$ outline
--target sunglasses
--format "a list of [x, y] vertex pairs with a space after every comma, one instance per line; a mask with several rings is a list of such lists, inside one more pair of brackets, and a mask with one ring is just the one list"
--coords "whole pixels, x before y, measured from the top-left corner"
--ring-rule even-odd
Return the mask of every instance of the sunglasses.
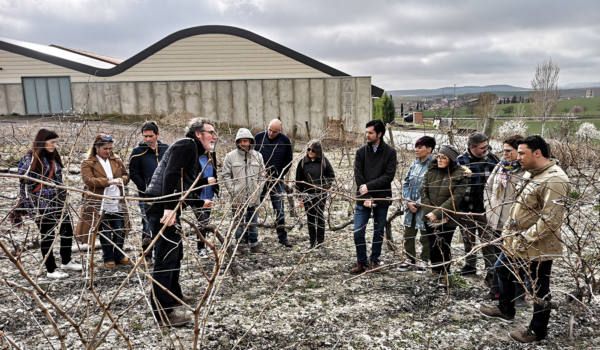
[[101, 134], [103, 135], [100, 135], [99, 141], [104, 142], [113, 142], [113, 138], [112, 135], [105, 134]]
[[307, 148], [307, 152], [312, 152], [316, 153], [316, 150], [315, 150], [311, 148]]

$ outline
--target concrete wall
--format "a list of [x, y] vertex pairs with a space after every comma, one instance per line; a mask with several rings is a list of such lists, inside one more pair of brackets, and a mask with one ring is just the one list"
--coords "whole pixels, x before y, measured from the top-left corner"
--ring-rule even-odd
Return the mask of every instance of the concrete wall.
[[[331, 77], [325, 78], [211, 81], [128, 82], [114, 82], [72, 83], [73, 106], [76, 113], [89, 114], [114, 114], [158, 116], [174, 114], [187, 114], [212, 119], [218, 122], [253, 128], [263, 128], [270, 119], [281, 117], [288, 134], [293, 134], [295, 128], [298, 136], [306, 137], [308, 133], [306, 126], [308, 122], [311, 137], [318, 137], [324, 134], [328, 119], [344, 120], [345, 131], [362, 132], [365, 123], [370, 119], [372, 114], [371, 99], [371, 81], [369, 77]], [[23, 94], [21, 84], [0, 84], [0, 115], [16, 113], [25, 115]]]

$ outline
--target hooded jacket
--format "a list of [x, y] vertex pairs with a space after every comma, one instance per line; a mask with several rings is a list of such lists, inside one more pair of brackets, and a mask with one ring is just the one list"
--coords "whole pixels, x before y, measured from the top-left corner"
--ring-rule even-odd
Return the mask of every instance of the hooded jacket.
[[[227, 154], [223, 162], [222, 175], [222, 181], [227, 189], [232, 198], [232, 205], [237, 206], [246, 204], [249, 206], [256, 206], [260, 204], [260, 196], [265, 178], [265, 167], [262, 156], [259, 152], [253, 149], [254, 138], [248, 129], [240, 128], [236, 135], [236, 142], [237, 148]], [[249, 151], [242, 150], [238, 144], [240, 139], [249, 139], [252, 141]]]
[[[438, 168], [436, 160], [432, 162], [425, 176], [421, 189], [421, 203], [424, 216], [432, 211], [439, 220], [445, 220], [447, 215], [455, 219], [456, 215], [444, 211], [443, 209], [454, 211], [459, 211], [458, 204], [464, 199], [466, 179], [464, 175], [464, 169], [456, 164], [443, 168]], [[454, 220], [449, 220], [448, 225], [455, 226]]]
[[[508, 252], [520, 258], [528, 260], [551, 260], [562, 255], [561, 228], [565, 212], [565, 206], [562, 201], [570, 191], [569, 179], [565, 172], [555, 163], [553, 159], [547, 165], [539, 169], [529, 171], [525, 173], [523, 181], [517, 188], [517, 199], [511, 210], [508, 221], [503, 229], [504, 245]], [[515, 250], [515, 243], [519, 248]]]
[[161, 141], [157, 141], [157, 145], [155, 149], [151, 149], [145, 142], [140, 142], [138, 146], [133, 149], [129, 162], [129, 172], [131, 180], [134, 182], [141, 196], [143, 196], [155, 170], [169, 146]]

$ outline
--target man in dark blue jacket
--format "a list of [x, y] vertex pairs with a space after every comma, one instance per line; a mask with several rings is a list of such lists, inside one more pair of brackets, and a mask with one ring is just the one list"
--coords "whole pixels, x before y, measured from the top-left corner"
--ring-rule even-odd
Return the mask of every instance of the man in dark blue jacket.
[[[159, 136], [159, 129], [157, 123], [150, 121], [143, 124], [141, 130], [143, 141], [138, 146], [133, 149], [129, 162], [129, 173], [139, 192], [139, 197], [146, 197], [145, 192], [155, 170], [167, 149], [168, 145], [158, 140]], [[148, 206], [147, 202], [140, 201], [139, 206], [142, 218], [142, 250], [145, 251], [151, 241], [151, 236], [146, 213]], [[145, 257], [150, 261], [152, 253], [148, 252]]]
[[283, 180], [290, 168], [293, 157], [293, 149], [290, 139], [282, 133], [282, 122], [278, 119], [273, 119], [269, 124], [267, 130], [259, 133], [255, 135], [255, 149], [260, 152], [263, 157], [269, 178], [263, 189], [261, 196], [261, 203], [268, 192], [269, 193], [273, 208], [276, 214], [276, 220], [277, 232], [279, 243], [286, 247], [292, 247], [288, 240], [287, 233], [285, 226], [284, 201], [285, 188]]

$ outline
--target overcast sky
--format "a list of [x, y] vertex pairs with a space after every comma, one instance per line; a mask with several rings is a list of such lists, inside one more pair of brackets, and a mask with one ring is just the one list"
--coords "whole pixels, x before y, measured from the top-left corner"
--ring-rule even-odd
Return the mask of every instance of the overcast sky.
[[373, 83], [387, 90], [473, 85], [506, 84], [529, 87], [536, 65], [550, 58], [561, 67], [560, 85], [581, 82], [600, 82], [600, 1], [514, 0], [489, 1], [485, 0], [459, 1], [311, 0], [11, 0], [0, 0], [0, 36], [43, 44], [56, 44], [126, 59], [175, 31], [194, 26], [213, 24], [237, 26], [254, 32], [352, 75], [373, 77]]

